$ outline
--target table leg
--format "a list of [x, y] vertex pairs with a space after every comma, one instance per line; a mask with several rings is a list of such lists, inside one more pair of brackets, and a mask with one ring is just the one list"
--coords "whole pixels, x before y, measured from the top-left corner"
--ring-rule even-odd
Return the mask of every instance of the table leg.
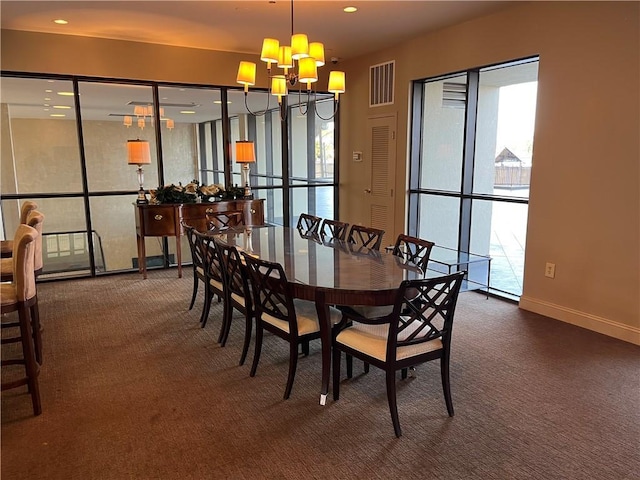
[[146, 258], [146, 253], [145, 238], [144, 236], [140, 236], [140, 241], [139, 246], [140, 244], [139, 253], [139, 266], [141, 266], [141, 270], [143, 275], [143, 279], [147, 279]]
[[176, 250], [177, 254], [178, 270], [178, 278], [182, 278], [182, 270], [181, 249], [181, 244], [179, 230], [178, 231], [178, 235], [176, 235]]
[[322, 358], [322, 370], [321, 377], [322, 379], [320, 397], [320, 405], [325, 405], [328, 393], [331, 361], [331, 319], [329, 311], [329, 305], [326, 304], [324, 291], [318, 290], [316, 294], [315, 304], [319, 322]]

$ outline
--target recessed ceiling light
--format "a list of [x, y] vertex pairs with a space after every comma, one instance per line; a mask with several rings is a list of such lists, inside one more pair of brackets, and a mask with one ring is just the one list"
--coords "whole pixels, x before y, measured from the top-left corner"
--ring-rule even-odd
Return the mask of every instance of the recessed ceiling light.
[[44, 99], [45, 101], [49, 101], [52, 99], [49, 97], [45, 97]]
[[[222, 104], [222, 101], [220, 100], [214, 100], [213, 103], [216, 104]], [[227, 101], [228, 106], [229, 105], [232, 104], [232, 101]]]
[[45, 93], [52, 93], [52, 90], [51, 89], [47, 89], [46, 88]]
[[183, 110], [185, 111], [180, 111], [180, 114], [194, 114], [197, 112], [189, 110]]
[[50, 117], [66, 117], [66, 115], [64, 114], [50, 114]]
[[45, 107], [49, 107], [51, 105], [49, 104], [44, 104]]
[[53, 21], [53, 22], [60, 25], [65, 25], [69, 22], [63, 19], [57, 19]]
[[53, 108], [56, 109], [71, 109], [71, 106], [59, 105], [54, 105]]
[[343, 11], [347, 13], [353, 13], [357, 11], [358, 9], [356, 7], [350, 6], [348, 6], [344, 8]]
[[58, 95], [65, 96], [72, 96], [74, 95], [73, 92], [72, 92], [60, 91], [62, 92], [57, 92]]

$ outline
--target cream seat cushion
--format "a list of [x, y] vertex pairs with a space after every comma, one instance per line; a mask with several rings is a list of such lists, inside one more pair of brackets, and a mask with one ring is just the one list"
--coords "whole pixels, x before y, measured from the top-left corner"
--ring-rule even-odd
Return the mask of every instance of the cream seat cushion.
[[[389, 324], [375, 325], [371, 325], [353, 322], [353, 325], [339, 333], [336, 338], [337, 342], [378, 359], [382, 361], [386, 361], [387, 340], [389, 328]], [[432, 340], [417, 344], [408, 346], [404, 346], [397, 348], [396, 357], [397, 360], [403, 359], [444, 348], [440, 337]], [[419, 321], [414, 321], [415, 326], [405, 329], [399, 337], [399, 340], [405, 340], [415, 329], [421, 325]]]
[[214, 279], [209, 279], [209, 283], [216, 288], [221, 291], [224, 289], [223, 284], [220, 282]]
[[[315, 303], [310, 301], [294, 299], [294, 303], [298, 325], [298, 334], [301, 336], [319, 331], [319, 324], [317, 316]], [[289, 322], [281, 320], [267, 314], [263, 314], [262, 319], [268, 323], [283, 331], [289, 333]], [[340, 320], [342, 315], [340, 311], [330, 306], [331, 325], [336, 325]]]

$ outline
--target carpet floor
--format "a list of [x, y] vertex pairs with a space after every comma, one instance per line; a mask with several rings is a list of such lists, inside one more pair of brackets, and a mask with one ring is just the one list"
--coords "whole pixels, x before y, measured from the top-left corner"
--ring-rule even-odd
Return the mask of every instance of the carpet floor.
[[[515, 305], [471, 292], [461, 294], [454, 324], [450, 380], [456, 416], [448, 418], [442, 393], [438, 361], [417, 367], [416, 377], [398, 381], [398, 404], [403, 437], [396, 439], [389, 414], [383, 372], [373, 368], [364, 376], [361, 362], [354, 362], [354, 378], [342, 382], [340, 400], [320, 407], [320, 343], [312, 342], [310, 356], [300, 358], [291, 399], [283, 400], [288, 364], [288, 344], [274, 336], [266, 336], [257, 377], [249, 378], [253, 345], [246, 365], [238, 366], [244, 331], [244, 319], [236, 313], [227, 347], [216, 344], [223, 307], [215, 303], [206, 328], [200, 328], [201, 292], [192, 311], [187, 310], [192, 288], [190, 270], [185, 268], [185, 278], [177, 279], [175, 270], [150, 272], [147, 281], [134, 274], [39, 284], [39, 298], [44, 340], [44, 361], [39, 378], [44, 413], [34, 418], [30, 400], [25, 387], [2, 392], [1, 469], [2, 479], [391, 479], [640, 479], [640, 347], [522, 310]], [[11, 348], [3, 348], [2, 356], [11, 355]], [[3, 367], [3, 378], [14, 373]]]

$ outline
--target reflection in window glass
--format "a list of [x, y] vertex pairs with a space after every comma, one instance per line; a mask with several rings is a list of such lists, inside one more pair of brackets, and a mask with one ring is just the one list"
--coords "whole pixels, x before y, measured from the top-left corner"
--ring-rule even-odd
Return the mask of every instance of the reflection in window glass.
[[82, 192], [82, 182], [73, 91], [73, 84], [69, 81], [37, 79], [2, 78], [2, 97], [0, 125], [2, 132], [2, 162], [1, 189], [3, 194], [56, 193]]
[[458, 229], [460, 202], [459, 198], [431, 195], [418, 195], [420, 218], [418, 237], [434, 242], [442, 247], [454, 248], [458, 248]]
[[420, 182], [420, 188], [453, 191], [460, 191], [461, 181], [463, 146], [466, 106], [465, 96], [466, 88], [466, 74], [441, 80], [426, 82], [425, 87], [423, 108], [424, 112], [422, 133], [423, 137]]

